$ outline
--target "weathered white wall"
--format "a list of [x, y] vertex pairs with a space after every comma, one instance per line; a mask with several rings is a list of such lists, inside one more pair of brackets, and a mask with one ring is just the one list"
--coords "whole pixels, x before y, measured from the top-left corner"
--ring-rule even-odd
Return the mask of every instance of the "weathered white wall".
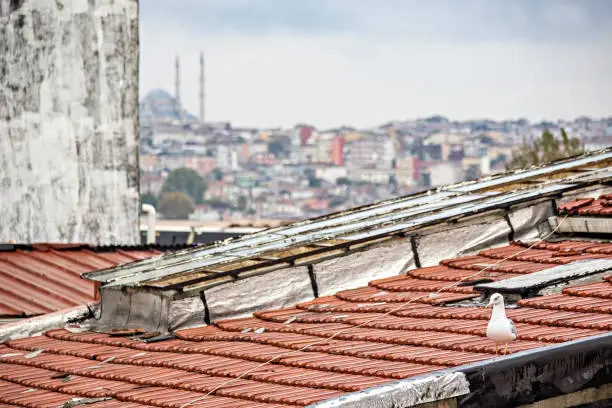
[[12, 240], [22, 243], [47, 241], [58, 242], [82, 242], [94, 244], [134, 244], [140, 241], [138, 229], [139, 208], [138, 131], [138, 74], [139, 52], [138, 27], [138, 0], [0, 0], [0, 243]]

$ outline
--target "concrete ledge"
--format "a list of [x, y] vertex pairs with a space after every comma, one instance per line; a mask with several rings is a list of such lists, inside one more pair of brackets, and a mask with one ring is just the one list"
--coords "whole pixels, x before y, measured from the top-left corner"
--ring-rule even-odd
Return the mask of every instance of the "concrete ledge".
[[[612, 218], [608, 218], [591, 216], [570, 216], [565, 219], [558, 229], [560, 233], [594, 234], [608, 235], [612, 235]], [[555, 228], [560, 222], [561, 217], [550, 217], [548, 221], [552, 228]]]

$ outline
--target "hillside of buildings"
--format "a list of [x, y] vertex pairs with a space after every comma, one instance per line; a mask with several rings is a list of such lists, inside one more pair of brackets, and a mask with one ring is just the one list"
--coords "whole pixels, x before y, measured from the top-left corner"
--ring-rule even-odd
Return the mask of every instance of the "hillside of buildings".
[[307, 218], [429, 188], [473, 179], [504, 170], [513, 153], [522, 143], [538, 140], [546, 129], [556, 138], [561, 138], [561, 129], [580, 141], [586, 151], [612, 145], [612, 118], [596, 119], [581, 117], [564, 121], [533, 123], [523, 119], [499, 122], [488, 120], [456, 121], [441, 116], [385, 123], [369, 129], [342, 128], [321, 130], [314, 124], [297, 124], [291, 129], [236, 128], [230, 123], [200, 123], [195, 115], [185, 112], [178, 114], [174, 108], [176, 104], [171, 95], [161, 89], [148, 93], [141, 103], [140, 162], [141, 171], [140, 190], [146, 200], [158, 205], [168, 176], [178, 169], [189, 168], [200, 177], [201, 188], [193, 190], [184, 216], [194, 220], [271, 219], [291, 220]]

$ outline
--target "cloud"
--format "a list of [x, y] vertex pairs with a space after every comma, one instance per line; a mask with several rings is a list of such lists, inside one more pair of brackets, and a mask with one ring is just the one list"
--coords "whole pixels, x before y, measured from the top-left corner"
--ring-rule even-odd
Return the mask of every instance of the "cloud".
[[184, 0], [173, 2], [149, 0], [141, 4], [141, 86], [143, 93], [158, 86], [173, 91], [175, 53], [181, 56], [183, 104], [192, 112], [198, 113], [198, 59], [200, 49], [206, 52], [207, 117], [212, 120], [229, 120], [239, 125], [290, 126], [298, 122], [309, 122], [322, 127], [346, 124], [369, 126], [387, 121], [439, 113], [458, 118], [491, 117], [497, 119], [524, 116], [534, 119], [568, 117], [584, 114], [607, 116], [611, 113], [612, 35], [608, 36], [612, 1], [540, 1], [430, 0], [426, 2], [407, 0], [310, 0], [306, 2], [263, 0]]
[[149, 0], [141, 5], [143, 17], [181, 21], [191, 34], [214, 34], [265, 35], [272, 32], [283, 31], [295, 34], [370, 36], [416, 38], [444, 38], [454, 41], [479, 41], [497, 39], [526, 39], [537, 41], [572, 40], [590, 38], [604, 31], [609, 32], [612, 21], [612, 2], [605, 0], [558, 0], [552, 1], [508, 0], [386, 0], [382, 1], [362, 0], [320, 0], [298, 1], [274, 0], [184, 0], [176, 2], [161, 0]]

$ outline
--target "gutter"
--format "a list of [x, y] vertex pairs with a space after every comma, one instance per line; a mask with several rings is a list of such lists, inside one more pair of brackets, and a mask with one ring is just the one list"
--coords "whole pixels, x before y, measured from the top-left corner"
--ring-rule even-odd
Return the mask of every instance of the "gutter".
[[441, 370], [433, 373], [392, 382], [310, 405], [306, 408], [406, 408], [425, 403], [438, 401], [456, 397], [459, 407], [493, 407], [500, 408], [511, 407], [574, 392], [584, 388], [612, 382], [612, 332], [599, 335], [521, 352], [476, 363]]

